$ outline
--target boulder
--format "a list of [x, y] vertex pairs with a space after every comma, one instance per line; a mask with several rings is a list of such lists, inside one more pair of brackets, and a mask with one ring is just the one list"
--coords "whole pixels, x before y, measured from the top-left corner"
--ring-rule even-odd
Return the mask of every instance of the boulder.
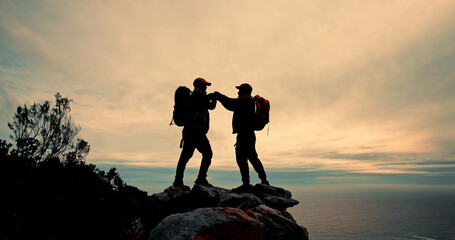
[[298, 204], [297, 200], [292, 199], [289, 191], [279, 187], [257, 184], [246, 192], [238, 192], [218, 187], [207, 187], [195, 183], [192, 189], [188, 187], [184, 188], [168, 187], [162, 193], [152, 194], [151, 199], [151, 207], [153, 214], [150, 218], [149, 224], [146, 228], [150, 231], [147, 239], [251, 239], [308, 239], [308, 233], [305, 228], [297, 224], [290, 213], [285, 210]]
[[290, 207], [292, 207], [300, 203], [296, 200], [289, 198], [282, 197], [270, 195], [268, 194], [264, 194], [260, 197], [263, 199], [267, 206], [273, 207], [280, 210], [284, 210]]
[[194, 206], [201, 207], [232, 207], [244, 209], [252, 208], [262, 204], [264, 204], [262, 200], [253, 194], [251, 193], [237, 193], [223, 188], [215, 187], [208, 187], [196, 184], [191, 191], [191, 196], [194, 201]]
[[263, 184], [256, 184], [253, 188], [253, 192], [256, 194], [265, 194], [282, 197], [285, 198], [291, 198], [292, 196], [291, 192], [282, 188], [277, 187]]
[[151, 203], [151, 212], [153, 212], [153, 216], [150, 216], [150, 220], [152, 227], [159, 223], [162, 219], [174, 213], [178, 213], [188, 211], [191, 202], [190, 195], [190, 188], [179, 188], [172, 186], [170, 186], [161, 193], [157, 193], [152, 195], [150, 199]]
[[261, 205], [253, 209], [245, 211], [237, 208], [224, 207], [202, 208], [187, 212], [178, 214], [174, 214], [164, 219], [149, 233], [148, 240], [188, 240], [217, 239], [222, 240], [226, 239], [235, 240], [240, 240], [249, 239], [253, 240], [272, 239], [290, 240], [292, 239], [301, 240], [309, 239], [303, 228], [281, 215], [281, 213], [264, 205]]
[[261, 205], [251, 210], [256, 215], [258, 220], [263, 223], [266, 229], [267, 237], [266, 239], [283, 239], [281, 240], [290, 239], [304, 239], [308, 240], [308, 233], [306, 229], [295, 222], [296, 221], [285, 216], [280, 212], [276, 210], [265, 205]]

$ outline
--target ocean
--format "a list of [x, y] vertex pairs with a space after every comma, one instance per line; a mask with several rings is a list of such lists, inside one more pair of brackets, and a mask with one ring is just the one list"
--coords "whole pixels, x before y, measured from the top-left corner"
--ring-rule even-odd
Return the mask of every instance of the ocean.
[[300, 225], [304, 225], [309, 231], [311, 240], [324, 239], [381, 239], [408, 240], [455, 239], [455, 190], [450, 188], [405, 186], [358, 187], [354, 186], [327, 186], [321, 187], [310, 186], [291, 189], [294, 198], [300, 201], [300, 204], [288, 210]]
[[[299, 184], [298, 181], [289, 181], [289, 173], [271, 173], [271, 184], [291, 191], [294, 199], [301, 202], [288, 210], [299, 224], [308, 228], [310, 240], [329, 239], [368, 239], [413, 240], [455, 240], [455, 188], [452, 184], [444, 186], [408, 184], [404, 185], [392, 184], [385, 184], [379, 185], [370, 183], [365, 185], [353, 184]], [[125, 182], [148, 192], [149, 195], [160, 192], [172, 184], [175, 168], [152, 168], [117, 166], [118, 171]], [[209, 180], [212, 184], [228, 189], [240, 184], [240, 176], [238, 171], [220, 171], [210, 170]], [[185, 184], [192, 186], [197, 174], [197, 169], [186, 169], [185, 174]], [[251, 171], [252, 183], [258, 182], [257, 178]], [[99, 169], [106, 170], [110, 167], [100, 165]]]

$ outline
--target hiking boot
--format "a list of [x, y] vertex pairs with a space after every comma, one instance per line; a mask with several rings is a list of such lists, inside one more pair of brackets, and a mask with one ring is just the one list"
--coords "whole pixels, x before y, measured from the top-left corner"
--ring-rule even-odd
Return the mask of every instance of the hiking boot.
[[195, 184], [197, 184], [207, 187], [213, 187], [213, 185], [208, 182], [206, 178], [197, 178], [195, 182]]
[[180, 188], [185, 188], [185, 186], [182, 179], [175, 179], [175, 180], [172, 185], [175, 187]]
[[267, 180], [263, 180], [262, 179], [261, 184], [265, 185], [270, 186], [270, 184]]
[[240, 186], [231, 190], [234, 192], [251, 192], [252, 188], [253, 190], [253, 185], [252, 185], [248, 183], [249, 184], [243, 184]]

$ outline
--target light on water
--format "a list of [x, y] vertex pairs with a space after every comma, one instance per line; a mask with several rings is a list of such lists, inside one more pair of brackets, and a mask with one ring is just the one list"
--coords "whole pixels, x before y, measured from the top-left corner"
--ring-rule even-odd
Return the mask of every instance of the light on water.
[[310, 234], [310, 239], [422, 239], [455, 239], [455, 193], [454, 189], [404, 188], [360, 188], [339, 186], [338, 188], [332, 187], [317, 188], [313, 187], [302, 187], [293, 189], [293, 197], [299, 200], [300, 204], [289, 210], [297, 222], [307, 227]]

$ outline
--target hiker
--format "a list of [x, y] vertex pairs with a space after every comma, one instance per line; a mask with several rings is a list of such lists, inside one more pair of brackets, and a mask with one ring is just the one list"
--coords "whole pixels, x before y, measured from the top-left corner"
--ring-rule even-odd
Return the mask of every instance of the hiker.
[[233, 112], [233, 117], [232, 121], [233, 133], [238, 135], [235, 146], [236, 159], [241, 175], [243, 184], [234, 190], [241, 191], [251, 189], [248, 163], [248, 159], [258, 174], [262, 184], [269, 185], [264, 168], [261, 162], [258, 158], [258, 155], [255, 148], [256, 140], [253, 124], [253, 117], [255, 110], [255, 104], [251, 95], [252, 91], [252, 87], [248, 83], [244, 83], [236, 87], [238, 90], [238, 98], [230, 98], [218, 92], [214, 93], [216, 99], [228, 110]]
[[187, 163], [192, 156], [196, 148], [202, 155], [202, 159], [198, 176], [195, 183], [206, 186], [213, 186], [206, 180], [208, 169], [211, 163], [211, 159], [213, 154], [209, 141], [206, 135], [209, 129], [209, 109], [212, 110], [216, 108], [216, 101], [213, 97], [213, 94], [207, 95], [206, 91], [207, 87], [211, 85], [211, 83], [202, 78], [196, 78], [193, 83], [194, 90], [189, 97], [189, 113], [185, 122], [182, 134], [182, 145], [181, 143], [182, 151], [177, 166], [175, 180], [173, 185], [177, 187], [185, 187], [183, 182], [184, 172]]

